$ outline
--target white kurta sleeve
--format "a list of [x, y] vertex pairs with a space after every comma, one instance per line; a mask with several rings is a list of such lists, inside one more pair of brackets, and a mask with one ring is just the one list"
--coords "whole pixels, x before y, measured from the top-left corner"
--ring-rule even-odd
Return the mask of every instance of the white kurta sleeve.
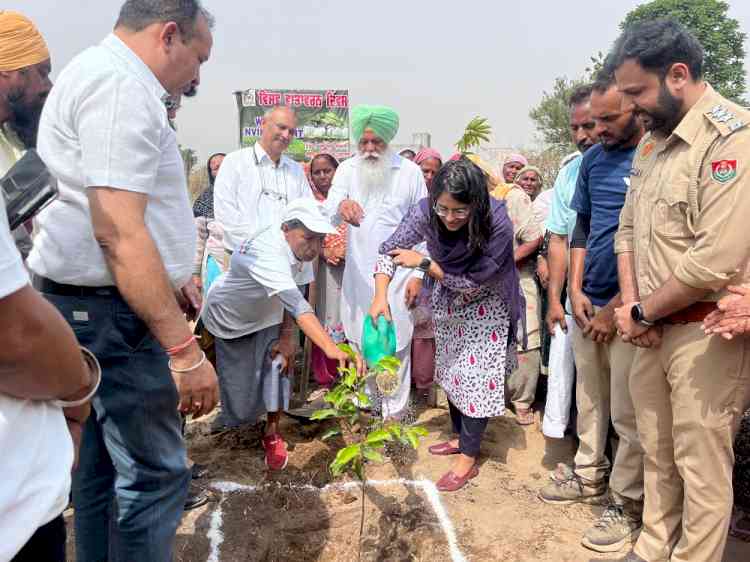
[[[335, 174], [324, 205], [325, 210], [328, 216], [333, 217], [338, 217], [338, 209], [341, 202], [349, 197], [351, 182], [351, 175], [352, 167], [345, 162], [339, 166]], [[339, 219], [334, 222], [341, 222]]]
[[242, 225], [238, 202], [238, 190], [240, 182], [240, 177], [238, 164], [230, 153], [225, 159], [216, 177], [214, 187], [214, 208], [215, 218], [223, 230], [223, 239], [224, 247], [230, 251], [234, 251], [243, 242], [245, 230]]

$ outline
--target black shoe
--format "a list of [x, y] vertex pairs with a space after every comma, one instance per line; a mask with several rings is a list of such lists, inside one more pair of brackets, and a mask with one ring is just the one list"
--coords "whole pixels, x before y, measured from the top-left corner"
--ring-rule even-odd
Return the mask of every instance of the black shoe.
[[201, 479], [205, 477], [209, 474], [209, 469], [208, 465], [194, 463], [191, 469], [192, 479], [194, 480]]
[[184, 511], [191, 510], [200, 507], [204, 505], [208, 502], [209, 497], [205, 490], [195, 488], [191, 486], [187, 497], [185, 503], [184, 507]]

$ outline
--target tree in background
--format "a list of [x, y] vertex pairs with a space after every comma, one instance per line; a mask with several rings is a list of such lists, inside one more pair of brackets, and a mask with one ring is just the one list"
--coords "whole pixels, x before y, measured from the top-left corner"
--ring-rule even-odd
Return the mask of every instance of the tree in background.
[[[740, 31], [739, 22], [727, 15], [729, 4], [720, 0], [654, 0], [639, 6], [627, 14], [620, 26], [621, 30], [634, 23], [664, 17], [672, 17], [683, 24], [697, 37], [704, 49], [704, 78], [724, 96], [744, 104], [742, 97], [745, 91], [744, 46], [745, 34]], [[570, 143], [568, 98], [573, 89], [580, 84], [591, 81], [603, 65], [604, 55], [599, 51], [590, 61], [582, 77], [572, 80], [565, 77], [557, 78], [551, 91], [544, 91], [540, 102], [529, 113], [538, 133], [541, 148], [534, 151], [545, 162], [552, 162], [557, 157], [561, 158], [576, 148]]]
[[729, 7], [728, 3], [720, 0], [654, 0], [639, 6], [627, 14], [620, 26], [621, 30], [635, 23], [666, 17], [670, 17], [680, 22], [693, 33], [704, 48], [704, 78], [718, 91], [724, 96], [740, 103], [745, 92], [744, 45], [746, 34], [740, 31], [740, 23], [727, 15]]
[[190, 174], [190, 173], [193, 168], [197, 163], [197, 156], [195, 150], [191, 148], [178, 145], [179, 149], [185, 168], [185, 174], [187, 178]]
[[541, 137], [542, 144], [547, 149], [553, 149], [561, 154], [571, 152], [576, 149], [571, 142], [569, 126], [570, 112], [568, 101], [571, 94], [576, 87], [586, 82], [586, 78], [575, 80], [570, 80], [565, 77], [556, 78], [554, 86], [551, 92], [543, 91], [541, 102], [530, 111], [529, 115]]

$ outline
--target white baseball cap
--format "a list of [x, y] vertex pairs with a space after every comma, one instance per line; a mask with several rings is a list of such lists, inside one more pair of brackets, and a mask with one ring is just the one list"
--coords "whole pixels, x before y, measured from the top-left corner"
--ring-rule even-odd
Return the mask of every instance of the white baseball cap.
[[306, 228], [312, 232], [320, 234], [336, 234], [337, 230], [333, 226], [327, 216], [321, 204], [314, 199], [310, 198], [300, 198], [292, 201], [286, 207], [282, 222], [287, 222], [293, 220], [298, 220], [303, 223]]

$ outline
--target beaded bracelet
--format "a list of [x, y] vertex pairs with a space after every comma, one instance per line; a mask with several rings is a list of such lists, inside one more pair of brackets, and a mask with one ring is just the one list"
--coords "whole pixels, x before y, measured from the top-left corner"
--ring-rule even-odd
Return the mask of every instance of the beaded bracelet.
[[168, 366], [171, 372], [176, 373], [186, 373], [194, 371], [201, 367], [205, 363], [207, 359], [205, 352], [201, 350], [202, 357], [195, 365], [184, 369], [177, 369], [173, 367], [171, 358], [168, 362]]
[[102, 374], [100, 365], [98, 361], [91, 351], [81, 346], [80, 348], [86, 362], [91, 372], [96, 375], [97, 379], [95, 384], [90, 392], [84, 397], [78, 400], [70, 401], [56, 399], [52, 401], [53, 404], [62, 408], [69, 408], [81, 406], [91, 400], [91, 399], [96, 393], [100, 385]]

